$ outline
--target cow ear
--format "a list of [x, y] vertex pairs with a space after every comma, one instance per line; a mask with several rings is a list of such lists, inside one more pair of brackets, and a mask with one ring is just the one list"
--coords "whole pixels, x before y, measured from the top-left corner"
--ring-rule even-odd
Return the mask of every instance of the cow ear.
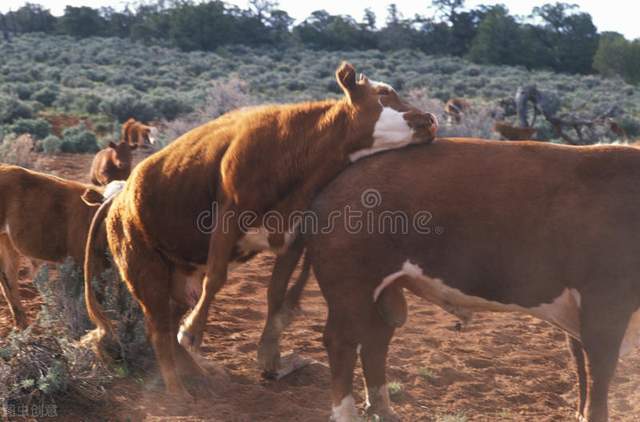
[[356, 72], [354, 68], [351, 64], [347, 62], [343, 62], [340, 66], [336, 71], [336, 79], [338, 83], [348, 97], [351, 98], [353, 95], [357, 87], [356, 78]]
[[108, 146], [106, 147], [110, 148], [115, 149], [117, 148], [117, 145], [113, 142], [109, 142]]
[[101, 205], [104, 200], [103, 196], [99, 191], [90, 188], [85, 190], [81, 197], [84, 203], [90, 206], [97, 206]]

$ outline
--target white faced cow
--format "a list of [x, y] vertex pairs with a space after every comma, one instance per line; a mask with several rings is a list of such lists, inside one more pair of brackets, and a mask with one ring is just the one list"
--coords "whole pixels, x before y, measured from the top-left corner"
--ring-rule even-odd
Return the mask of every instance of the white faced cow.
[[[229, 263], [248, 259], [265, 248], [280, 252], [286, 250], [293, 240], [294, 227], [286, 226], [279, 230], [265, 230], [261, 220], [268, 211], [276, 211], [287, 220], [294, 212], [306, 209], [317, 192], [352, 161], [366, 154], [402, 147], [415, 142], [431, 142], [438, 126], [434, 115], [420, 111], [404, 102], [390, 86], [356, 77], [355, 68], [344, 62], [336, 72], [336, 78], [345, 95], [341, 99], [295, 104], [261, 106], [233, 111], [190, 131], [162, 150], [147, 158], [134, 169], [123, 190], [112, 202], [106, 202], [98, 212], [88, 239], [85, 269], [88, 314], [98, 326], [97, 341], [111, 330], [109, 322], [99, 310], [91, 292], [92, 262], [97, 258], [92, 250], [94, 230], [105, 221], [109, 246], [122, 277], [144, 309], [149, 333], [168, 391], [181, 395], [188, 394], [182, 378], [205, 375], [185, 349], [200, 346], [210, 304], [225, 282]], [[197, 224], [202, 213], [209, 210], [217, 204], [212, 232], [207, 231]], [[244, 212], [254, 212], [256, 222], [245, 233], [239, 219]], [[191, 306], [192, 310], [180, 327], [181, 318]]]
[[[344, 224], [333, 224], [330, 229], [306, 237], [308, 256], [330, 310], [324, 336], [331, 366], [333, 421], [347, 422], [357, 415], [352, 394], [352, 376], [358, 355], [363, 365], [369, 410], [388, 421], [398, 419], [391, 410], [385, 375], [387, 350], [395, 328], [405, 320], [404, 288], [438, 305], [465, 321], [476, 311], [518, 311], [543, 319], [565, 331], [576, 361], [579, 384], [578, 416], [582, 421], [603, 422], [608, 420], [607, 395], [618, 357], [639, 344], [640, 321], [640, 149], [620, 146], [569, 147], [531, 142], [501, 142], [442, 139], [428, 146], [412, 147], [372, 157], [347, 169], [316, 198], [312, 209], [319, 215], [320, 228], [328, 227], [333, 212], [349, 206], [353, 212], [375, 212], [374, 221], [385, 212], [403, 212], [412, 224], [407, 232], [368, 230], [350, 232]], [[432, 215], [431, 227], [441, 226], [443, 233], [425, 232], [410, 219], [422, 210]], [[382, 205], [373, 209], [360, 202], [361, 192], [372, 188], [381, 194]]]

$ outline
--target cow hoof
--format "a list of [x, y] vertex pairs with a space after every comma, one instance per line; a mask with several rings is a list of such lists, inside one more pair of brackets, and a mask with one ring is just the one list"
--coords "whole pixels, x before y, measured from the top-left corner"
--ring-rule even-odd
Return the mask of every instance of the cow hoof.
[[181, 328], [177, 335], [177, 339], [178, 343], [191, 353], [199, 353], [202, 339], [201, 336], [196, 336], [185, 330]]
[[277, 373], [280, 366], [280, 353], [278, 344], [273, 342], [260, 342], [257, 353], [257, 359], [259, 367], [263, 372], [263, 377], [270, 379], [274, 379], [273, 374]]
[[576, 412], [575, 416], [577, 421], [580, 422], [587, 422], [587, 420], [581, 413], [577, 412]]
[[374, 411], [367, 410], [367, 415], [369, 416], [368, 420], [372, 422], [401, 422], [402, 419], [392, 410], [387, 408], [388, 409], [381, 409]]
[[288, 355], [281, 358], [279, 366], [275, 370], [269, 371], [265, 370], [262, 374], [263, 378], [274, 380], [279, 380], [300, 369], [308, 365], [313, 362], [311, 359], [304, 358], [294, 353]]

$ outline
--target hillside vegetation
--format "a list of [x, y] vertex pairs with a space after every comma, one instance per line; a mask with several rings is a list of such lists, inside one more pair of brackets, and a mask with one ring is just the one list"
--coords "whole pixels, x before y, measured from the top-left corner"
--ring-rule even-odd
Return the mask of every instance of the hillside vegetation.
[[[147, 46], [120, 38], [76, 38], [28, 33], [0, 46], [0, 126], [4, 134], [29, 132], [38, 140], [53, 136], [82, 139], [78, 143], [85, 151], [92, 141], [77, 127], [62, 133], [65, 127], [76, 125], [102, 139], [114, 136], [119, 123], [132, 116], [145, 121], [170, 121], [191, 116], [214, 98], [220, 103], [215, 111], [210, 108], [200, 119], [209, 119], [229, 108], [247, 103], [300, 101], [340, 95], [332, 73], [341, 60], [349, 60], [371, 78], [388, 82], [398, 89], [415, 97], [444, 101], [451, 97], [466, 97], [479, 107], [489, 107], [506, 97], [513, 97], [518, 86], [535, 83], [541, 90], [556, 93], [561, 101], [561, 110], [592, 116], [616, 104], [626, 110], [622, 123], [630, 134], [637, 134], [640, 114], [640, 89], [617, 79], [607, 79], [596, 75], [579, 76], [527, 70], [522, 67], [478, 65], [460, 58], [428, 56], [421, 52], [406, 50], [383, 52], [378, 50], [320, 52], [302, 49], [254, 49], [243, 46], [226, 47], [215, 52], [187, 52], [156, 46]], [[240, 101], [219, 97], [242, 96]], [[73, 150], [75, 144], [68, 143], [67, 150]]]

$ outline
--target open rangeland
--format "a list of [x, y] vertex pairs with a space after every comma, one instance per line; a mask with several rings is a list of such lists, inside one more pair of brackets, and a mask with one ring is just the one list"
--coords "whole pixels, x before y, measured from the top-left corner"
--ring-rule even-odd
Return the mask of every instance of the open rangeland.
[[[388, 365], [395, 411], [407, 421], [573, 421], [577, 392], [577, 383], [562, 332], [548, 324], [532, 318], [515, 314], [480, 313], [460, 333], [455, 330], [455, 319], [438, 308], [408, 294], [409, 318], [405, 326], [397, 330], [391, 346]], [[330, 405], [329, 370], [321, 336], [327, 310], [314, 279], [305, 293], [301, 312], [283, 337], [282, 352], [294, 351], [318, 361], [279, 381], [263, 381], [256, 362], [256, 351], [266, 314], [266, 290], [273, 258], [265, 254], [232, 271], [227, 285], [216, 298], [209, 316], [203, 343], [203, 352], [212, 369], [215, 393], [209, 398], [187, 403], [170, 400], [163, 392], [159, 374], [152, 373], [141, 379], [133, 377], [118, 380], [108, 387], [108, 399], [99, 406], [63, 402], [57, 403], [59, 420], [145, 420], [222, 421], [328, 421]], [[620, 361], [610, 392], [611, 421], [636, 421], [640, 412], [640, 350], [636, 350]], [[92, 155], [64, 155], [57, 157], [37, 160], [38, 170], [86, 182]], [[31, 319], [38, 312], [40, 300], [24, 269], [21, 273], [22, 294]], [[5, 336], [11, 327], [11, 315], [3, 301], [0, 305], [0, 336]], [[359, 368], [356, 373], [356, 402], [362, 403], [362, 376]]]

